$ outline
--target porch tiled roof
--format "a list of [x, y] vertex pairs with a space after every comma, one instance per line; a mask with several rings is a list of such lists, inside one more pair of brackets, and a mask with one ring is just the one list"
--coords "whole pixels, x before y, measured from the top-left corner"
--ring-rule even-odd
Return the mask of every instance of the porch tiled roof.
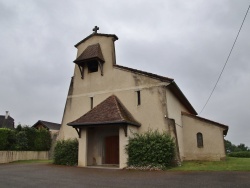
[[104, 60], [100, 45], [99, 44], [99, 43], [95, 44], [94, 44], [87, 47], [78, 58], [74, 61], [75, 63], [82, 62], [88, 60], [94, 59], [98, 59], [104, 62]]
[[88, 112], [79, 118], [72, 122], [68, 123], [69, 126], [77, 127], [82, 126], [100, 125], [115, 124], [130, 124], [136, 126], [140, 126], [140, 123], [136, 121], [132, 115], [115, 95], [112, 95]]

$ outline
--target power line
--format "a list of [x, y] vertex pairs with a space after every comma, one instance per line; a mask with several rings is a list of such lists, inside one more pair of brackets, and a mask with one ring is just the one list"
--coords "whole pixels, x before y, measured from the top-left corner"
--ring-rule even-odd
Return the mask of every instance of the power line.
[[209, 101], [218, 83], [225, 68], [227, 64], [229, 59], [234, 47], [239, 35], [245, 20], [249, 10], [250, 6], [249, 4], [249, 6], [246, 13], [242, 23], [239, 30], [235, 40], [228, 56], [221, 72], [212, 90], [212, 91], [209, 96], [205, 104], [199, 114], [201, 114], [204, 109]]

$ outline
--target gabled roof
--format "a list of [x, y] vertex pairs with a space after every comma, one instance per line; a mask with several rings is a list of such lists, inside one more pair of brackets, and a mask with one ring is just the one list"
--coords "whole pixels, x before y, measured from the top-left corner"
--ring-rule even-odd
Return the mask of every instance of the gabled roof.
[[163, 82], [167, 82], [171, 83], [167, 86], [175, 95], [180, 101], [190, 112], [191, 113], [197, 115], [197, 113], [193, 107], [185, 96], [174, 81], [174, 79], [166, 77], [165, 77], [155, 74], [143, 71], [126, 67], [119, 65], [114, 65], [115, 68], [117, 68], [128, 71], [133, 73], [138, 74], [144, 75], [151, 78], [159, 80]]
[[227, 134], [229, 127], [226, 125], [213, 121], [202, 117], [191, 114], [184, 112], [182, 112], [182, 115], [188, 116], [199, 120], [202, 121], [213, 124], [217, 126], [222, 127], [224, 129], [223, 134], [226, 135], [227, 135]]
[[180, 101], [189, 111], [191, 113], [195, 115], [199, 114], [195, 111], [195, 110], [191, 104], [182, 92], [176, 83], [174, 81], [169, 85], [167, 86], [175, 95]]
[[85, 114], [79, 118], [72, 122], [68, 123], [69, 126], [78, 127], [84, 126], [99, 125], [120, 124], [128, 124], [136, 126], [140, 126], [140, 123], [136, 121], [132, 115], [125, 107], [115, 95], [112, 95], [95, 107]]
[[0, 115], [0, 128], [8, 128], [13, 129], [14, 127], [14, 119], [10, 116], [9, 115], [7, 119], [6, 120], [4, 115]]
[[118, 40], [118, 37], [117, 36], [113, 34], [109, 34], [97, 33], [94, 32], [88, 36], [76, 44], [75, 47], [76, 47], [85, 41], [93, 36], [102, 36], [109, 37], [113, 37], [114, 41]]
[[87, 47], [83, 52], [74, 62], [77, 63], [83, 62], [85, 61], [94, 59], [98, 59], [104, 62], [104, 60], [100, 45], [99, 44], [99, 43], [95, 44], [94, 44]]
[[138, 74], [145, 75], [145, 76], [159, 80], [163, 82], [172, 82], [174, 79], [166, 77], [165, 77], [155, 74], [143, 71], [136, 69], [131, 68], [119, 65], [118, 66], [117, 64], [113, 66], [116, 68], [117, 68], [131, 72]]
[[40, 124], [41, 124], [50, 130], [60, 130], [60, 128], [61, 124], [50, 122], [39, 120], [31, 127], [35, 127]]

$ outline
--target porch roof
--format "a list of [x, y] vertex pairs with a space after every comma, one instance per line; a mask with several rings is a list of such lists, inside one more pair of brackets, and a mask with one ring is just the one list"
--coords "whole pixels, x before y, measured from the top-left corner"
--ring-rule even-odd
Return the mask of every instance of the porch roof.
[[103, 125], [128, 124], [136, 126], [140, 127], [138, 126], [142, 125], [137, 121], [135, 119], [132, 115], [121, 102], [115, 95], [112, 95], [95, 107], [85, 114], [79, 118], [72, 122], [68, 123], [69, 126], [73, 126], [74, 128], [88, 126], [99, 126]]
[[88, 46], [76, 60], [74, 60], [74, 63], [78, 63], [77, 64], [85, 61], [93, 59], [97, 59], [103, 62], [104, 62], [104, 58], [102, 53], [101, 48], [99, 43], [98, 43], [96, 44], [95, 44]]

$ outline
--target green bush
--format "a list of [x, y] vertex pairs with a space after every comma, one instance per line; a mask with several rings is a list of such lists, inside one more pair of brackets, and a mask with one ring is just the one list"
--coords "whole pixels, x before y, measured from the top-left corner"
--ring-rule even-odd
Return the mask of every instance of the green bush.
[[0, 128], [0, 150], [10, 150], [14, 148], [15, 142], [15, 131], [7, 128]]
[[157, 131], [149, 131], [143, 134], [134, 134], [134, 138], [129, 138], [129, 142], [125, 149], [128, 155], [128, 166], [143, 167], [147, 166], [156, 167], [162, 168], [169, 167], [175, 156], [175, 145], [173, 140], [168, 133], [160, 133]]
[[244, 158], [250, 158], [250, 151], [241, 151], [239, 152], [233, 152], [229, 154], [227, 155], [231, 157]]
[[15, 150], [23, 151], [27, 151], [29, 147], [28, 146], [28, 142], [27, 135], [25, 131], [20, 131], [16, 133], [16, 141]]
[[28, 126], [24, 127], [18, 126], [17, 130], [13, 130], [6, 128], [0, 128], [0, 150], [8, 150], [29, 151], [47, 151], [50, 149], [51, 145], [51, 136], [49, 131], [45, 129], [39, 130], [36, 129]]
[[67, 139], [69, 140], [65, 140], [57, 141], [54, 152], [54, 164], [65, 165], [67, 165], [72, 166], [77, 165], [78, 161], [78, 140], [76, 139]]
[[[35, 141], [38, 134], [38, 130], [32, 127], [25, 126], [21, 128], [21, 132], [22, 131], [24, 131], [26, 133], [26, 137], [28, 141], [28, 149], [26, 150], [33, 151], [37, 151], [37, 148], [35, 146]], [[20, 128], [17, 127], [17, 131], [20, 130]]]
[[50, 149], [51, 145], [51, 136], [49, 131], [45, 129], [40, 129], [42, 130], [36, 130], [36, 136], [34, 142], [34, 147], [36, 151], [48, 151]]

